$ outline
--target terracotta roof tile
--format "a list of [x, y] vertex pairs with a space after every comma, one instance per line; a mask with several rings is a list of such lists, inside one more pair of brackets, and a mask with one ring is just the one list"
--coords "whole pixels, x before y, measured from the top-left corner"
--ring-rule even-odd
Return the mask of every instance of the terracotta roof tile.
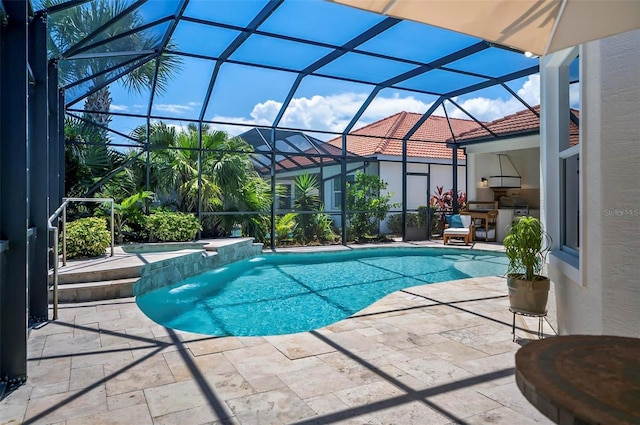
[[[347, 137], [347, 150], [358, 155], [365, 156], [381, 155], [402, 156], [402, 139], [422, 116], [421, 114], [404, 112], [399, 113], [370, 124], [354, 131]], [[409, 157], [436, 159], [452, 159], [452, 150], [446, 146], [446, 141], [450, 139], [452, 134], [446, 118], [439, 116], [430, 116], [414, 134], [407, 144], [407, 153]], [[451, 126], [454, 133], [466, 132], [480, 126], [476, 122], [469, 120], [450, 118]], [[341, 136], [326, 142], [341, 148]], [[464, 160], [464, 153], [460, 151], [458, 155], [459, 159]]]
[[[509, 135], [517, 136], [524, 133], [535, 132], [539, 133], [540, 123], [540, 118], [529, 109], [525, 109], [516, 113], [500, 118], [484, 125], [496, 135], [504, 136]], [[463, 141], [489, 139], [494, 138], [489, 132], [480, 126], [457, 134], [456, 141]], [[572, 122], [570, 122], [570, 145], [572, 146], [579, 143], [579, 128]], [[539, 105], [532, 108], [539, 114], [540, 112], [540, 107]], [[572, 108], [572, 112], [578, 117], [579, 111]]]

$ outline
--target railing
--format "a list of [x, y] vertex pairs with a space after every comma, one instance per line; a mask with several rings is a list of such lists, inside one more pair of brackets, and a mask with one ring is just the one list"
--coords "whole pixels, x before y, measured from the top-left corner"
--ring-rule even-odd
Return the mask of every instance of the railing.
[[58, 219], [62, 213], [62, 232], [63, 236], [62, 247], [63, 254], [62, 261], [63, 266], [66, 265], [67, 256], [66, 249], [66, 218], [67, 206], [72, 202], [96, 202], [100, 203], [109, 202], [111, 205], [111, 220], [110, 224], [111, 230], [111, 256], [114, 255], [114, 200], [111, 198], [63, 198], [63, 202], [53, 214], [48, 218], [48, 228], [49, 232], [53, 232], [54, 238], [53, 247], [49, 249], [53, 252], [53, 319], [57, 321], [58, 315], [58, 297], [59, 251], [59, 230], [58, 223], [53, 224], [54, 220]]

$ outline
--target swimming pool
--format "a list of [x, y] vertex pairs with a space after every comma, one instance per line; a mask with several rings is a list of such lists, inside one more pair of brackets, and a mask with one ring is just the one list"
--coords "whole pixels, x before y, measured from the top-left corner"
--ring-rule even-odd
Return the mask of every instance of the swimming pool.
[[303, 332], [329, 325], [352, 315], [392, 292], [413, 286], [473, 277], [505, 275], [508, 260], [503, 253], [471, 250], [435, 248], [373, 248], [330, 252], [300, 253], [271, 253], [227, 265], [136, 297], [139, 308], [154, 321], [169, 328], [216, 336], [263, 336]]

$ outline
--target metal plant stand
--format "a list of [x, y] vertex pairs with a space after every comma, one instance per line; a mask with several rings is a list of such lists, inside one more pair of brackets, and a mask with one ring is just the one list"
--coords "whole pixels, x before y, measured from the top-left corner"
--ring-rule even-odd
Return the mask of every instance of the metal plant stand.
[[538, 339], [543, 339], [543, 321], [547, 314], [547, 310], [542, 313], [534, 313], [522, 310], [514, 309], [509, 307], [509, 311], [513, 313], [512, 329], [512, 333], [513, 337], [512, 340], [514, 343], [516, 338], [515, 333], [515, 321], [516, 315], [519, 315], [527, 317], [537, 317], [539, 320], [537, 333]]

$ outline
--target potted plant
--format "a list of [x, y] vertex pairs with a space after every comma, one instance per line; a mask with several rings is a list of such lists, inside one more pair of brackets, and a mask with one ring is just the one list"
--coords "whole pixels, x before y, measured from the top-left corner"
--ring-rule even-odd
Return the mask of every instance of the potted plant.
[[522, 217], [512, 225], [503, 242], [509, 262], [507, 273], [510, 305], [512, 309], [529, 313], [542, 314], [546, 312], [546, 306], [550, 284], [549, 278], [540, 274], [548, 252], [550, 248], [550, 237], [544, 230], [539, 220], [534, 217]]

